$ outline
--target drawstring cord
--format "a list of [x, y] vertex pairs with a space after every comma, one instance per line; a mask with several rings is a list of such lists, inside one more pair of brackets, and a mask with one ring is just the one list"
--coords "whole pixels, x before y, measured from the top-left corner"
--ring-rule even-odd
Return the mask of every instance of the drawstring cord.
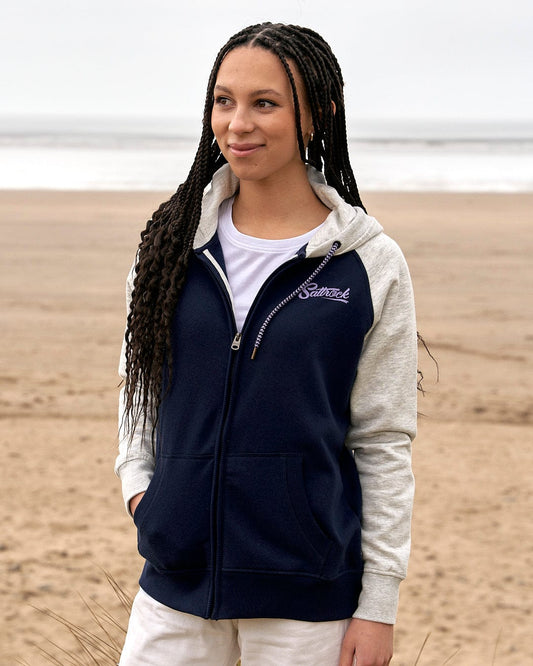
[[311, 281], [319, 274], [334, 255], [341, 245], [339, 241], [335, 241], [331, 248], [317, 268], [313, 272], [302, 284], [284, 299], [272, 310], [263, 323], [259, 331], [256, 339], [251, 357], [252, 361], [255, 357], [260, 346], [265, 332], [268, 326], [274, 317], [279, 311], [299, 294], [302, 290], [306, 288]]

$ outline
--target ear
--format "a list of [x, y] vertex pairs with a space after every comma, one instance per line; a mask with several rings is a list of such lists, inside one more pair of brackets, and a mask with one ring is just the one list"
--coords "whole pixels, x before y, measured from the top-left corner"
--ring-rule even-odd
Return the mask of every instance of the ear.
[[336, 114], [336, 105], [334, 101], [332, 100], [331, 102], [332, 110], [334, 117]]

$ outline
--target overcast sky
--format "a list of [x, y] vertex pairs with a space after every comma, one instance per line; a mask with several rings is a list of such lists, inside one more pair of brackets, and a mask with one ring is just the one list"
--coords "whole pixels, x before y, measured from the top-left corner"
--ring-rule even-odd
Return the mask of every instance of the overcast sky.
[[201, 112], [208, 74], [219, 47], [241, 27], [266, 20], [296, 23], [316, 29], [329, 41], [339, 60], [345, 76], [348, 116], [363, 119], [533, 120], [533, 2], [529, 0], [349, 0], [271, 0], [258, 2], [247, 0], [43, 0], [4, 0], [0, 13], [0, 114], [43, 113], [195, 117]]

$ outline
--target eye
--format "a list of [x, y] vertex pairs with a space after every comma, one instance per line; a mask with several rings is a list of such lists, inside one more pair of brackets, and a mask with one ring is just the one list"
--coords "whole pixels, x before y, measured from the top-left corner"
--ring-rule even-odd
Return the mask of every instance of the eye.
[[263, 99], [258, 99], [256, 103], [257, 106], [262, 109], [266, 109], [271, 108], [277, 106], [275, 103], [269, 100]]
[[230, 104], [230, 100], [228, 97], [222, 96], [216, 96], [214, 100], [214, 104], [220, 106], [227, 106]]

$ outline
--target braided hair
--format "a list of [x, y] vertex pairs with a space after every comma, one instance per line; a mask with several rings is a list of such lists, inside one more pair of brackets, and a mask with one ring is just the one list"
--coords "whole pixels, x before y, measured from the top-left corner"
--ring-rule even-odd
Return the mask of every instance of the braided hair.
[[[124, 416], [126, 428], [132, 433], [142, 415], [144, 428], [148, 416], [152, 417], [154, 435], [163, 386], [170, 384], [172, 373], [171, 342], [171, 322], [185, 279], [187, 267], [201, 213], [203, 192], [215, 173], [226, 161], [211, 130], [211, 116], [214, 100], [214, 88], [221, 63], [229, 52], [242, 46], [263, 48], [275, 54], [283, 65], [292, 89], [298, 145], [302, 161], [312, 165], [324, 173], [326, 181], [336, 189], [346, 202], [363, 208], [349, 159], [343, 91], [344, 82], [338, 61], [323, 38], [311, 29], [291, 25], [263, 23], [245, 28], [230, 38], [218, 53], [209, 78], [203, 116], [202, 132], [196, 155], [188, 175], [172, 197], [155, 211], [142, 233], [138, 251], [133, 290], [125, 337], [126, 375], [124, 391], [125, 407]], [[303, 80], [313, 121], [314, 137], [305, 148], [300, 119], [301, 105], [289, 61], [295, 64]]]

